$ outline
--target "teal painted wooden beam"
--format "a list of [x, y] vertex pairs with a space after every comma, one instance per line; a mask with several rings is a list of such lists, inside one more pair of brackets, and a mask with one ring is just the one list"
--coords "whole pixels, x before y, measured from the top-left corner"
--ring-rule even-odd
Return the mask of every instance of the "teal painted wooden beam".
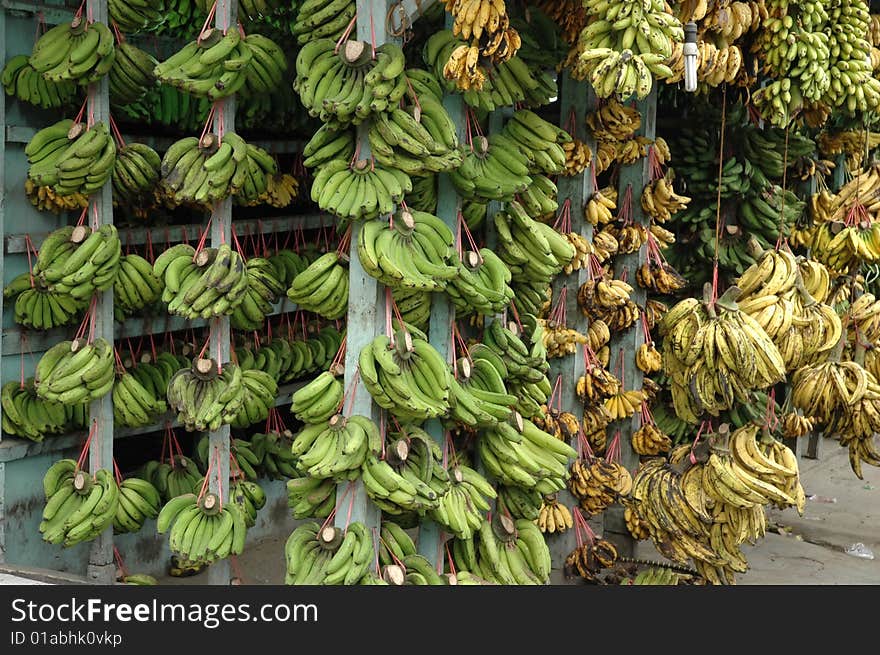
[[[113, 447], [114, 419], [111, 393], [92, 402], [89, 409], [90, 419], [95, 428], [89, 454], [89, 466], [92, 473], [100, 469], [113, 470]], [[114, 584], [116, 569], [113, 556], [113, 528], [109, 528], [91, 543], [87, 575], [96, 584]], [[107, 291], [98, 294], [95, 306], [94, 337], [106, 339], [112, 346], [114, 342], [114, 293], [112, 285]], [[104, 76], [100, 81], [89, 85], [87, 95], [87, 114], [96, 122], [103, 121], [109, 125], [110, 111], [108, 78]], [[89, 216], [87, 220], [103, 224], [113, 224], [112, 187], [109, 179], [102, 189], [90, 197]], [[109, 23], [107, 0], [88, 0], [85, 13], [96, 22]]]
[[[219, 429], [209, 433], [209, 457], [215, 458], [215, 465], [211, 467], [208, 482], [208, 491], [219, 496], [222, 504], [228, 501], [230, 444], [230, 425], [224, 425]], [[211, 247], [218, 248], [221, 244], [232, 244], [232, 199], [227, 198], [214, 206], [211, 218]], [[214, 357], [221, 366], [230, 361], [230, 320], [227, 315], [210, 321], [209, 357]], [[217, 102], [212, 128], [214, 133], [219, 135], [235, 131], [236, 99], [234, 95]], [[238, 29], [238, 0], [217, 0], [214, 27], [224, 33], [230, 29]], [[212, 564], [208, 570], [208, 583], [214, 585], [228, 585], [230, 581], [230, 567], [228, 558]]]
[[[560, 126], [571, 131], [572, 136], [585, 143], [596, 158], [596, 146], [595, 139], [586, 124], [586, 116], [595, 109], [596, 99], [589, 82], [573, 80], [567, 71], [562, 76], [560, 98]], [[595, 190], [591, 169], [587, 168], [583, 173], [575, 176], [559, 176], [557, 182], [559, 203], [561, 208], [566, 201], [570, 202], [571, 230], [592, 242], [593, 227], [585, 218], [584, 209]], [[557, 380], [561, 375], [560, 404], [562, 411], [572, 412], [580, 420], [583, 414], [583, 404], [578, 398], [576, 392], [576, 382], [585, 372], [584, 358], [580, 349], [575, 354], [551, 360], [551, 385], [555, 386]], [[590, 323], [577, 304], [577, 291], [589, 278], [589, 269], [582, 269], [567, 275], [561, 274], [553, 281], [553, 303], [557, 302], [564, 287], [566, 291], [566, 325], [586, 336]], [[566, 557], [576, 546], [575, 529], [551, 536], [548, 540], [554, 570], [562, 569]], [[558, 500], [574, 511], [577, 501], [566, 488], [557, 495]], [[576, 440], [571, 445], [577, 448]]]
[[[609, 370], [619, 378], [619, 361], [623, 361], [624, 390], [642, 389], [644, 373], [635, 365], [635, 354], [644, 341], [643, 327], [640, 319], [626, 330], [611, 335]], [[641, 206], [641, 197], [643, 189], [650, 179], [649, 157], [643, 157], [633, 164], [621, 167], [618, 184], [618, 211], [629, 188], [631, 188], [633, 220], [646, 226], [650, 223]], [[622, 505], [614, 504], [603, 513], [605, 537], [616, 544], [621, 555], [631, 557], [634, 550], [634, 542], [625, 524]], [[636, 281], [635, 277], [639, 266], [646, 261], [646, 248], [644, 244], [637, 252], [614, 258], [614, 277], [620, 280], [624, 275], [633, 288], [632, 301], [644, 310], [646, 301], [646, 292]], [[638, 427], [639, 416], [637, 412], [631, 418], [611, 423], [607, 429], [609, 444], [616, 432], [620, 430], [620, 463], [632, 473], [637, 467], [640, 459], [631, 447], [631, 435]], [[656, 82], [651, 93], [636, 105], [642, 119], [640, 128], [635, 134], [653, 140], [655, 136], [656, 119], [657, 87]]]
[[[433, 294], [429, 324], [429, 336], [430, 342], [447, 362], [452, 362], [455, 358], [455, 347], [452, 340], [452, 329], [456, 319], [455, 307], [445, 293]], [[448, 174], [440, 173], [438, 177], [438, 199], [437, 214], [451, 230], [453, 235], [457, 235], [459, 214], [461, 207], [461, 198], [456, 191]], [[443, 536], [441, 527], [430, 519], [421, 523], [417, 546], [420, 553], [436, 565], [438, 572], [443, 570]], [[443, 104], [455, 125], [459, 140], [463, 143], [465, 132], [465, 117], [464, 104], [461, 94], [447, 94], [443, 97]], [[441, 421], [434, 419], [426, 423], [426, 430], [441, 446], [445, 447], [446, 432]], [[451, 16], [447, 15], [447, 27], [451, 27]]]

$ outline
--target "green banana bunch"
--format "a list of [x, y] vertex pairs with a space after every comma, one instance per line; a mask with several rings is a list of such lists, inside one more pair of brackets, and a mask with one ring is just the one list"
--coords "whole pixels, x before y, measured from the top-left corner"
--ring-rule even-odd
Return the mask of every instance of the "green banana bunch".
[[34, 275], [47, 290], [70, 296], [78, 302], [87, 302], [96, 292], [105, 291], [115, 283], [120, 267], [122, 250], [117, 228], [110, 224], [103, 224], [96, 231], [83, 226], [76, 228], [67, 226], [54, 231], [42, 243], [34, 269]]
[[153, 72], [159, 81], [179, 89], [193, 96], [206, 98], [212, 102], [231, 96], [241, 91], [253, 93], [268, 93], [278, 86], [288, 65], [284, 53], [279, 46], [264, 36], [253, 34], [243, 37], [240, 30], [236, 28], [228, 29], [225, 34], [216, 28], [209, 28], [197, 39], [188, 43], [179, 51], [163, 62], [156, 65]]
[[258, 423], [263, 422], [267, 419], [270, 409], [274, 407], [278, 389], [277, 379], [265, 371], [255, 370], [244, 370], [242, 374], [243, 391], [242, 389], [242, 406], [231, 422], [232, 427], [245, 428]]
[[297, 42], [302, 45], [318, 39], [328, 38], [337, 41], [342, 35], [357, 11], [355, 0], [306, 0], [298, 6], [295, 19], [289, 24], [290, 33], [297, 38]]
[[186, 431], [211, 431], [219, 429], [221, 425], [230, 424], [241, 410], [244, 398], [243, 372], [239, 366], [226, 362], [218, 375], [217, 364], [213, 359], [196, 359], [191, 367], [182, 369], [174, 374], [168, 383], [167, 398], [169, 408], [178, 413], [178, 421], [185, 426]]
[[40, 279], [33, 277], [30, 272], [24, 272], [12, 280], [4, 289], [4, 299], [14, 299], [14, 320], [20, 325], [39, 330], [45, 330], [72, 324], [78, 321], [86, 303], [77, 300], [68, 295], [50, 290]]
[[36, 393], [41, 399], [60, 403], [64, 405], [77, 405], [95, 400], [111, 392], [115, 381], [115, 371], [113, 349], [107, 340], [99, 337], [92, 344], [83, 339], [60, 342], [45, 352], [37, 363], [34, 381]]
[[454, 538], [451, 550], [457, 574], [469, 573], [491, 583], [507, 585], [542, 585], [548, 583], [551, 567], [549, 548], [538, 527], [531, 521], [523, 519], [514, 519], [496, 512], [491, 520], [484, 520], [475, 536], [469, 539]]
[[[528, 109], [520, 109], [514, 113], [505, 125], [501, 133], [506, 137], [505, 144], [509, 150], [511, 142], [519, 148], [519, 159], [527, 163], [529, 174], [557, 175], [564, 173], [566, 157], [562, 144], [572, 142], [572, 137], [564, 130], [547, 121]], [[555, 189], [545, 187], [545, 194], [555, 196]], [[533, 181], [541, 181], [541, 177]], [[540, 213], [548, 213], [545, 209]]]
[[514, 201], [507, 203], [505, 211], [497, 212], [493, 218], [499, 245], [498, 254], [500, 258], [509, 268], [514, 286], [521, 281], [532, 281], [540, 283], [546, 287], [563, 268], [571, 263], [576, 254], [576, 250], [566, 237], [546, 224], [531, 218], [519, 202]]
[[114, 286], [114, 302], [122, 310], [125, 315], [132, 315], [158, 302], [164, 290], [164, 281], [155, 275], [153, 267], [146, 259], [139, 255], [133, 253], [121, 256], [119, 271]]
[[[182, 356], [178, 358], [167, 352], [159, 352], [155, 362], [141, 362], [131, 366], [127, 370], [152, 397], [162, 401], [163, 406], [169, 380], [177, 371], [189, 365], [189, 360]], [[166, 411], [167, 407], [161, 411]]]
[[140, 123], [146, 126], [154, 125], [173, 126], [175, 130], [189, 132], [200, 131], [204, 124], [205, 117], [209, 111], [212, 103], [206, 98], [196, 98], [176, 88], [161, 83], [148, 88], [142, 98], [134, 103], [114, 108], [126, 116], [130, 121]]
[[392, 520], [383, 518], [380, 527], [380, 538], [378, 548], [378, 557], [381, 565], [388, 566], [400, 561], [409, 556], [417, 554], [417, 548], [409, 534], [397, 523]]
[[368, 584], [385, 584], [398, 586], [405, 585], [418, 585], [422, 586], [435, 585], [447, 585], [447, 579], [436, 572], [432, 563], [424, 556], [414, 553], [399, 559], [395, 563], [387, 564], [382, 567], [382, 578]]
[[498, 496], [496, 490], [482, 475], [475, 470], [463, 465], [458, 465], [449, 472], [449, 486], [446, 492], [439, 497], [438, 505], [430, 513], [430, 517], [456, 538], [469, 540], [480, 528], [484, 519], [484, 513], [491, 510], [490, 502]]
[[232, 314], [235, 309], [243, 300], [249, 287], [250, 280], [243, 257], [227, 244], [222, 244], [217, 248], [205, 248], [197, 253], [190, 245], [178, 244], [158, 256], [153, 266], [153, 272], [157, 279], [164, 280], [164, 288], [161, 298], [168, 306], [169, 313], [192, 319], [200, 316], [205, 319]]
[[306, 519], [310, 518], [323, 519], [330, 515], [336, 505], [336, 491], [337, 483], [331, 478], [324, 479], [305, 476], [295, 476], [287, 481], [288, 503], [294, 519]]
[[56, 109], [72, 104], [77, 94], [77, 86], [75, 82], [63, 80], [58, 82], [50, 82], [34, 69], [30, 63], [28, 55], [18, 55], [7, 60], [2, 72], [2, 83], [7, 94], [44, 109]]
[[298, 459], [298, 468], [311, 477], [323, 479], [329, 478], [338, 481], [356, 479], [359, 475], [363, 464], [369, 454], [381, 452], [382, 438], [376, 425], [369, 418], [362, 416], [345, 417], [339, 413], [320, 424], [306, 425], [294, 438], [291, 451]]
[[165, 18], [165, 11], [164, 2], [152, 0], [108, 0], [108, 10], [111, 21], [115, 23], [122, 32], [131, 33], [153, 29], [163, 22]]
[[456, 369], [458, 376], [451, 379], [451, 403], [450, 419], [458, 423], [474, 428], [492, 427], [499, 422], [509, 419], [518, 400], [517, 396], [508, 393], [502, 378], [490, 361], [480, 358], [473, 359], [461, 358], [457, 361]]
[[349, 276], [344, 261], [334, 249], [315, 260], [303, 272], [296, 276], [287, 292], [288, 298], [302, 310], [313, 312], [329, 320], [334, 320], [342, 317], [346, 314], [348, 306]]
[[392, 295], [404, 322], [424, 331], [428, 329], [432, 300], [432, 292], [404, 287], [392, 288]]
[[127, 371], [119, 375], [113, 387], [112, 394], [114, 417], [114, 423], [123, 427], [140, 427], [149, 425], [155, 421], [157, 417], [167, 411], [164, 388], [157, 394], [142, 385], [138, 379], [131, 372]]
[[248, 331], [259, 330], [264, 324], [267, 316], [274, 312], [274, 306], [285, 292], [287, 287], [278, 276], [278, 270], [269, 259], [255, 257], [250, 259], [245, 263], [248, 282], [246, 291], [240, 303], [236, 305], [230, 317], [230, 324], [235, 329]]
[[388, 434], [383, 453], [370, 453], [362, 465], [361, 475], [366, 493], [383, 512], [393, 515], [417, 512], [420, 516], [439, 507], [439, 498], [448, 493], [450, 481], [448, 471], [442, 466], [442, 452], [438, 443], [429, 435], [419, 428], [405, 426], [399, 433]]
[[404, 421], [429, 419], [447, 416], [450, 410], [452, 376], [448, 365], [428, 341], [403, 330], [397, 330], [393, 343], [387, 335], [379, 335], [361, 350], [359, 357], [360, 378], [376, 403]]
[[359, 124], [369, 117], [391, 110], [398, 105], [407, 90], [407, 79], [404, 74], [405, 58], [400, 46], [389, 41], [375, 48], [363, 41], [348, 40], [338, 48], [334, 39], [321, 38], [311, 41], [301, 48], [296, 59], [296, 76], [293, 87], [309, 114], [336, 128]]
[[47, 472], [43, 480], [46, 499], [39, 528], [43, 540], [52, 544], [62, 544], [66, 548], [96, 538], [112, 525], [118, 506], [120, 490], [111, 472], [106, 469], [98, 469], [93, 475], [78, 469], [75, 461], [67, 459], [54, 463]]
[[135, 533], [141, 530], [146, 520], [157, 518], [162, 505], [162, 500], [158, 491], [152, 483], [136, 477], [130, 477], [123, 480], [119, 485], [119, 497], [113, 523], [114, 534]]
[[132, 104], [141, 100], [150, 88], [156, 86], [156, 80], [153, 72], [158, 62], [152, 55], [122, 39], [116, 46], [116, 54], [114, 62], [108, 74], [109, 91], [111, 103], [115, 106], [123, 106]]
[[301, 525], [292, 532], [285, 545], [286, 574], [285, 585], [357, 585], [363, 578], [368, 577], [375, 558], [373, 536], [363, 523], [355, 521], [350, 523], [345, 529], [329, 526], [322, 528], [316, 521]]
[[87, 196], [100, 190], [112, 176], [116, 159], [116, 145], [105, 122], [101, 121], [89, 127], [82, 123], [63, 120], [36, 133], [25, 149], [29, 164], [28, 176], [37, 186], [50, 186], [56, 195], [63, 196], [81, 194]]
[[503, 484], [533, 489], [544, 494], [550, 494], [565, 488], [565, 482], [569, 476], [568, 461], [576, 455], [576, 451], [566, 444], [540, 429], [530, 421], [515, 413], [511, 422], [500, 422], [494, 427], [481, 431], [477, 443], [477, 452], [487, 473]]
[[516, 196], [526, 190], [532, 182], [529, 172], [528, 160], [517, 143], [501, 133], [475, 138], [471, 148], [465, 150], [465, 155], [460, 166], [448, 174], [458, 193], [465, 199], [485, 201], [493, 200], [506, 202], [514, 200]]
[[293, 393], [292, 398], [291, 411], [297, 419], [307, 424], [320, 424], [326, 422], [332, 416], [341, 410], [342, 403], [344, 396], [344, 385], [337, 377], [342, 374], [337, 367], [327, 371], [321, 372], [316, 378]]
[[641, 100], [651, 92], [654, 77], [661, 79], [672, 77], [674, 73], [665, 63], [673, 54], [673, 44], [684, 42], [684, 31], [681, 23], [664, 0], [630, 0], [612, 3], [608, 0], [587, 0], [584, 5], [589, 21], [579, 34], [574, 55], [568, 62], [574, 79], [588, 79], [599, 98], [607, 98], [615, 95], [624, 101], [635, 94]]
[[116, 55], [114, 35], [107, 25], [99, 22], [89, 22], [81, 16], [76, 16], [69, 22], [64, 22], [51, 28], [39, 37], [33, 48], [29, 61], [30, 65], [49, 82], [71, 81], [81, 85], [87, 85], [97, 81], [109, 72], [113, 65]]
[[454, 237], [449, 227], [440, 219], [432, 214], [404, 209], [392, 217], [391, 223], [378, 219], [364, 223], [358, 235], [358, 256], [365, 271], [384, 285], [393, 289], [412, 288], [424, 291], [442, 291], [460, 272], [454, 264]]
[[216, 495], [209, 493], [200, 498], [192, 492], [172, 498], [162, 508], [157, 519], [157, 530], [159, 534], [169, 533], [169, 545], [172, 553], [190, 562], [201, 563], [210, 563], [243, 553], [247, 532], [246, 517], [236, 502], [223, 503]]
[[238, 478], [230, 483], [229, 488], [229, 500], [237, 505], [245, 518], [246, 526], [249, 528], [255, 525], [258, 511], [264, 507], [266, 503], [266, 495], [264, 489], [254, 481], [238, 479]]
[[303, 148], [303, 164], [308, 168], [318, 169], [333, 160], [341, 160], [350, 161], [355, 152], [356, 144], [355, 132], [347, 128], [337, 129], [324, 122], [315, 132]]
[[548, 177], [538, 174], [532, 174], [532, 183], [527, 189], [517, 196], [520, 202], [529, 216], [542, 219], [542, 222], [552, 222], [556, 218], [559, 207], [558, 200], [558, 190], [556, 184]]
[[467, 251], [462, 254], [458, 269], [458, 275], [449, 281], [445, 290], [456, 309], [456, 316], [464, 317], [474, 313], [482, 315], [495, 315], [503, 312], [514, 298], [514, 292], [510, 285], [512, 275], [506, 263], [493, 251], [487, 248], [482, 248], [477, 251]]
[[462, 216], [469, 230], [473, 231], [479, 228], [484, 222], [487, 216], [488, 210], [488, 203], [478, 198], [463, 199], [461, 208]]
[[543, 502], [543, 494], [534, 489], [528, 489], [517, 486], [500, 485], [497, 491], [498, 496], [496, 505], [499, 513], [509, 514], [515, 518], [533, 521], [538, 520]]
[[436, 214], [438, 200], [437, 175], [432, 173], [427, 173], [420, 175], [411, 175], [412, 191], [406, 194], [404, 200], [408, 208], [420, 211]]
[[341, 344], [342, 334], [332, 326], [323, 326], [314, 336], [304, 340], [294, 339], [275, 338], [267, 344], [253, 351], [247, 346], [236, 350], [238, 360], [243, 370], [254, 369], [265, 371], [278, 379], [282, 384], [316, 373], [329, 367]]
[[163, 502], [167, 502], [181, 495], [188, 494], [194, 489], [197, 482], [204, 477], [194, 461], [179, 454], [175, 454], [167, 461], [159, 462], [152, 459], [145, 464], [138, 477], [148, 481], [157, 489]]
[[830, 67], [829, 71], [830, 83], [824, 100], [827, 105], [850, 115], [860, 112], [875, 112], [880, 104], [880, 81], [873, 75], [871, 59], [871, 45], [867, 39], [870, 23], [869, 5], [863, 0], [842, 0], [828, 8], [829, 23], [827, 30], [830, 35]]
[[[759, 129], [752, 125], [746, 125], [737, 135], [744, 156], [752, 164], [752, 187], [761, 189], [769, 184], [769, 180], [756, 179], [756, 174], [762, 174], [766, 178], [781, 180], [785, 171], [786, 158], [788, 167], [794, 167], [800, 158], [811, 156], [816, 152], [817, 147], [813, 138], [794, 129], [789, 130], [786, 146], [786, 130], [770, 126]], [[788, 149], [787, 158], [784, 152]]]
[[24, 438], [37, 442], [41, 442], [46, 435], [63, 433], [68, 427], [69, 421], [65, 406], [56, 402], [43, 400], [36, 393], [33, 378], [28, 378], [23, 384], [15, 380], [5, 383], [0, 391], [0, 404], [2, 404], [2, 429], [5, 434]]
[[135, 205], [147, 198], [151, 198], [160, 178], [160, 171], [161, 159], [155, 151], [147, 145], [138, 143], [129, 143], [118, 149], [111, 179], [112, 180], [113, 200], [116, 205]]
[[412, 182], [409, 176], [399, 169], [372, 163], [370, 160], [362, 159], [352, 163], [347, 159], [333, 159], [320, 167], [315, 174], [310, 193], [311, 198], [320, 208], [346, 220], [368, 220], [393, 212], [396, 207], [412, 189]]
[[244, 204], [255, 201], [266, 191], [268, 182], [267, 177], [277, 173], [277, 162], [263, 149], [247, 143], [237, 133], [229, 132], [221, 137], [207, 132], [202, 138], [186, 137], [174, 143], [165, 154], [161, 163], [162, 186], [167, 193], [178, 202], [192, 202], [202, 204], [212, 204], [231, 197]]
[[270, 479], [295, 478], [301, 476], [296, 467], [297, 461], [291, 451], [293, 433], [288, 430], [278, 432], [273, 430], [266, 433], [256, 433], [251, 436], [251, 443], [254, 451], [263, 453], [261, 472]]
[[410, 175], [444, 172], [454, 169], [461, 164], [463, 157], [458, 138], [456, 126], [442, 104], [442, 99], [426, 94], [415, 94], [408, 91], [404, 97], [410, 101], [403, 107], [397, 107], [387, 113], [379, 114], [371, 123], [368, 135], [371, 151], [377, 162], [385, 166], [399, 169]]
[[298, 253], [289, 249], [280, 249], [275, 254], [268, 257], [269, 260], [276, 269], [276, 277], [283, 285], [285, 289], [289, 288], [296, 276], [303, 272], [308, 266], [311, 261], [307, 255]]

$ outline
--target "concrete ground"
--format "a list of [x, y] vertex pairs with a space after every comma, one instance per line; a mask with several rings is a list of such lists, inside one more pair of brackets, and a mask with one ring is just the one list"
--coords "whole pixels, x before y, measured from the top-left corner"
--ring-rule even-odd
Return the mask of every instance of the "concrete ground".
[[[769, 532], [756, 546], [743, 549], [752, 568], [738, 579], [738, 583], [745, 585], [801, 585], [880, 584], [880, 469], [864, 466], [864, 480], [858, 480], [850, 469], [846, 451], [829, 439], [821, 444], [820, 459], [800, 459], [802, 482], [808, 498], [804, 516], [799, 517], [794, 509], [768, 511], [768, 524], [778, 532]], [[245, 584], [283, 584], [285, 536], [270, 538], [248, 548], [234, 567], [240, 574]], [[165, 578], [160, 581], [165, 584], [205, 584], [207, 576], [202, 574], [189, 578]], [[860, 542], [875, 555], [873, 560], [857, 557], [845, 552], [847, 548]], [[659, 560], [650, 542], [639, 542], [636, 557]]]

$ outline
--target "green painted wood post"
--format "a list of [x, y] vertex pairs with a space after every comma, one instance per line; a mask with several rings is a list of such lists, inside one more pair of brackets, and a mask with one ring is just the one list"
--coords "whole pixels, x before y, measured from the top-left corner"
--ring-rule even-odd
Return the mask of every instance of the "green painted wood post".
[[[627, 330], [611, 334], [609, 369], [613, 374], [620, 376], [619, 366], [622, 359], [623, 364], [624, 390], [642, 389], [644, 373], [635, 365], [635, 354], [644, 341], [643, 327], [640, 319]], [[618, 209], [623, 202], [627, 189], [631, 187], [633, 221], [648, 226], [650, 221], [641, 208], [641, 197], [644, 186], [650, 178], [649, 157], [643, 157], [633, 164], [620, 167], [618, 186]], [[604, 536], [615, 543], [621, 556], [633, 556], [634, 542], [626, 526], [623, 515], [624, 507], [615, 503], [604, 512]], [[615, 258], [614, 277], [620, 280], [625, 273], [628, 282], [633, 288], [632, 301], [644, 310], [646, 299], [646, 292], [635, 280], [637, 269], [646, 259], [646, 246], [633, 253]], [[607, 427], [609, 443], [620, 430], [620, 464], [632, 472], [637, 468], [639, 460], [631, 445], [631, 434], [637, 429], [639, 417], [637, 412], [631, 418], [615, 422]], [[657, 88], [656, 83], [649, 96], [637, 103], [637, 108], [643, 118], [636, 135], [655, 139]]]
[[[89, 466], [92, 473], [102, 468], [113, 471], [113, 442], [114, 432], [112, 394], [108, 394], [90, 404], [90, 418], [96, 430], [90, 446], [89, 457]], [[99, 584], [114, 584], [116, 570], [113, 554], [113, 528], [109, 528], [91, 543], [87, 573], [88, 579]], [[114, 334], [113, 290], [112, 285], [108, 290], [98, 295], [95, 307], [95, 338], [104, 338], [113, 346]], [[109, 123], [110, 114], [108, 77], [104, 76], [100, 81], [89, 85], [87, 92], [87, 113], [91, 121]], [[113, 224], [112, 187], [109, 179], [101, 190], [90, 197], [89, 216], [86, 220], [102, 224]], [[86, 15], [91, 21], [109, 24], [107, 0], [87, 0]]]
[[[359, 354], [362, 348], [384, 330], [384, 319], [386, 308], [385, 287], [381, 285], [364, 270], [358, 257], [357, 246], [360, 224], [356, 222], [352, 224], [349, 252], [349, 303], [347, 317], [347, 332], [344, 381], [346, 392], [354, 395], [351, 413], [369, 417], [378, 424], [380, 419], [380, 410], [356, 374]], [[335, 525], [344, 528], [348, 522], [350, 509], [350, 520], [362, 522], [370, 529], [378, 529], [381, 516], [379, 509], [369, 500], [362, 481], [358, 479], [352, 482], [340, 483], [337, 488], [337, 512], [335, 516]], [[389, 0], [357, 0], [357, 26], [356, 39], [372, 44], [374, 33], [377, 46], [389, 40], [387, 32], [385, 19], [389, 9]], [[368, 138], [369, 120], [358, 126], [357, 132], [361, 158], [371, 157]], [[339, 502], [344, 494], [345, 512]]]
[[[452, 362], [455, 357], [455, 348], [452, 336], [452, 329], [456, 319], [455, 308], [447, 294], [433, 294], [429, 324], [429, 341], [446, 361]], [[459, 214], [461, 206], [461, 199], [454, 187], [448, 174], [442, 173], [438, 175], [438, 197], [437, 214], [452, 231], [453, 235], [457, 234]], [[426, 519], [420, 526], [418, 540], [418, 551], [436, 566], [439, 573], [443, 571], [443, 536], [441, 527], [432, 520]], [[451, 94], [445, 93], [443, 99], [443, 104], [456, 126], [456, 130], [459, 140], [463, 141], [465, 133], [465, 117], [464, 104], [461, 94]], [[426, 431], [444, 448], [446, 432], [440, 420], [434, 419], [426, 423]], [[446, 19], [446, 27], [452, 29], [452, 16], [447, 14]]]
[[[223, 425], [217, 430], [209, 433], [209, 459], [214, 462], [210, 467], [208, 490], [221, 497], [221, 503], [228, 500], [230, 445], [230, 425]], [[222, 365], [230, 361], [230, 321], [228, 315], [210, 321], [209, 356], [217, 358], [218, 364]], [[231, 244], [232, 200], [228, 198], [214, 205], [211, 217], [211, 246], [216, 248], [224, 243]], [[219, 101], [216, 105], [212, 129], [216, 135], [235, 131], [236, 100], [234, 95]], [[225, 33], [228, 29], [238, 29], [238, 0], [218, 0], [215, 15], [215, 28]], [[208, 583], [214, 585], [228, 585], [230, 581], [230, 567], [228, 558], [214, 563], [208, 570]]]
[[[596, 159], [595, 139], [587, 127], [585, 117], [595, 106], [595, 95], [590, 84], [572, 79], [567, 71], [562, 75], [560, 101], [560, 126], [567, 130], [573, 127], [572, 136], [587, 144]], [[561, 207], [566, 200], [570, 201], [571, 230], [592, 242], [593, 226], [585, 219], [584, 208], [595, 190], [591, 168], [587, 168], [582, 174], [574, 176], [560, 176], [557, 181], [559, 202]], [[551, 360], [551, 385], [555, 386], [557, 378], [561, 375], [560, 404], [562, 411], [572, 412], [581, 421], [583, 413], [583, 404], [578, 398], [576, 392], [576, 382], [585, 372], [584, 359], [580, 350], [573, 355]], [[589, 320], [578, 307], [577, 292], [580, 286], [589, 279], [589, 269], [581, 269], [568, 275], [560, 274], [553, 282], [553, 292], [554, 304], [560, 296], [562, 289], [566, 289], [566, 310], [567, 326], [587, 335]], [[555, 535], [548, 540], [554, 570], [562, 569], [565, 558], [576, 546], [575, 529]], [[577, 501], [566, 488], [557, 494], [558, 500], [574, 511]], [[576, 437], [572, 446], [577, 448]]]

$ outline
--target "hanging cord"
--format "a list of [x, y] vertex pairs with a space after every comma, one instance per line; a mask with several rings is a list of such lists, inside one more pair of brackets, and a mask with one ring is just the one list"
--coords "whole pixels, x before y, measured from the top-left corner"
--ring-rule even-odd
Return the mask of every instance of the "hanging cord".
[[726, 125], [726, 103], [727, 87], [725, 83], [723, 87], [722, 106], [721, 124], [719, 148], [718, 180], [716, 194], [716, 219], [713, 263], [711, 303], [713, 306], [718, 297], [719, 251], [722, 225], [721, 210], [721, 204], [722, 184], [724, 160], [724, 148]]

